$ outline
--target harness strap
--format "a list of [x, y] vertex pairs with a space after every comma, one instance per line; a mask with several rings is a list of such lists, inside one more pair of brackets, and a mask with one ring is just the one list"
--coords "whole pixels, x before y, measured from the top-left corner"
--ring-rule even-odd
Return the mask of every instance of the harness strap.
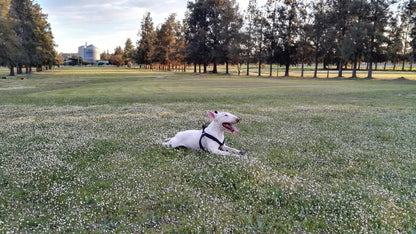
[[219, 144], [220, 148], [225, 142], [225, 138], [223, 142], [221, 142], [216, 138], [213, 136], [205, 132], [205, 130], [206, 126], [204, 125], [203, 124], [203, 128], [201, 136], [199, 141], [199, 145], [201, 149], [201, 150], [206, 151], [202, 144], [202, 139], [203, 137], [207, 137], [212, 140]]

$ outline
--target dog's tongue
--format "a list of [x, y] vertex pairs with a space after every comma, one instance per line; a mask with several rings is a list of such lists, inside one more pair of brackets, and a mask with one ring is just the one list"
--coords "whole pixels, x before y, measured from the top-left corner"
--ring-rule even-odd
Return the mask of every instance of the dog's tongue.
[[239, 133], [240, 133], [238, 129], [233, 126], [233, 125], [228, 123], [224, 123], [223, 126], [227, 129], [232, 132]]

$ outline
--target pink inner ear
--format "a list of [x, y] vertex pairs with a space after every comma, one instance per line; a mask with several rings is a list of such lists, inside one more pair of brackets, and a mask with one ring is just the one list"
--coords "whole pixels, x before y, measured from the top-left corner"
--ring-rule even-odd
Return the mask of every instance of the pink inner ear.
[[208, 114], [212, 121], [213, 120], [215, 119], [215, 114], [213, 112], [209, 111], [208, 110]]

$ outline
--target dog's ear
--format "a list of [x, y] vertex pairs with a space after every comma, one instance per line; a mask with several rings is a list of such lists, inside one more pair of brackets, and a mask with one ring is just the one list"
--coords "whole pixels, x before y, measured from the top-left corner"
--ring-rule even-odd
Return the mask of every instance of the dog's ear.
[[211, 119], [212, 120], [216, 119], [215, 118], [215, 114], [213, 112], [209, 111], [207, 111], [208, 115]]

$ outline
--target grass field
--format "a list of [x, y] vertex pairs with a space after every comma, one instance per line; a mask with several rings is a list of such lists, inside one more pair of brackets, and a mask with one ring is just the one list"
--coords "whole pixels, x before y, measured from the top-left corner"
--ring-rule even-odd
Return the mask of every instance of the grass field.
[[[416, 81], [404, 80], [343, 80], [241, 77], [233, 76], [141, 72], [136, 70], [108, 68], [66, 68], [32, 75], [25, 80], [17, 78], [0, 79], [0, 232], [156, 232], [281, 232], [344, 233], [349, 232], [416, 233]], [[248, 151], [245, 156], [224, 157], [182, 149], [163, 148], [160, 143], [180, 130], [200, 128], [209, 121], [205, 110], [228, 111], [240, 117], [241, 121], [237, 126], [241, 134], [227, 134], [227, 145]]]

